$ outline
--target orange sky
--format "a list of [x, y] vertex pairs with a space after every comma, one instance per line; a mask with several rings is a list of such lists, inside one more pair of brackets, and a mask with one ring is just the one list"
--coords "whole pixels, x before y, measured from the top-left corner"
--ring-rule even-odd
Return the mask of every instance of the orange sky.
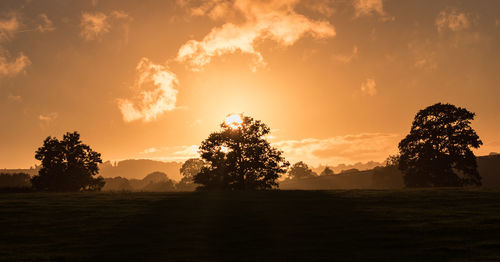
[[143, 158], [180, 161], [196, 155], [196, 146], [231, 113], [242, 113], [264, 121], [273, 129], [271, 141], [283, 150], [291, 162], [302, 160], [313, 165], [379, 161], [396, 151], [397, 143], [409, 130], [413, 117], [418, 110], [437, 102], [449, 102], [476, 112], [477, 117], [473, 124], [484, 143], [478, 154], [500, 151], [499, 67], [500, 63], [500, 1], [347, 0], [201, 1], [117, 1], [37, 1], [0, 1], [0, 168], [24, 168], [35, 164], [34, 152], [48, 135], [61, 137], [64, 132], [76, 130], [82, 134], [82, 139], [103, 155], [104, 160]]

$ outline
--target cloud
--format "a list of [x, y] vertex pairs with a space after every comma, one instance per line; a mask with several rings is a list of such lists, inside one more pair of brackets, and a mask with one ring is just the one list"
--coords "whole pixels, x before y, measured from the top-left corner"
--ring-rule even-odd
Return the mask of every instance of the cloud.
[[381, 0], [356, 0], [354, 3], [355, 13], [355, 17], [365, 16], [370, 15], [377, 14], [382, 16], [386, 15], [383, 9], [383, 1]]
[[176, 89], [178, 82], [176, 75], [164, 66], [152, 63], [148, 58], [142, 58], [136, 68], [138, 74], [133, 88], [137, 94], [133, 99], [118, 99], [118, 105], [123, 117], [124, 121], [129, 122], [137, 120], [141, 120], [145, 122], [149, 122], [156, 119], [165, 112], [174, 110], [176, 107], [176, 99], [178, 91]]
[[361, 87], [361, 91], [365, 94], [370, 95], [368, 96], [373, 96], [377, 94], [376, 83], [374, 79], [370, 78], [368, 78], [362, 83]]
[[141, 152], [139, 154], [146, 158], [151, 159], [165, 161], [184, 161], [191, 158], [199, 158], [200, 156], [198, 152], [200, 148], [196, 145], [185, 145], [181, 146], [175, 146], [159, 148], [148, 148]]
[[1, 47], [0, 49], [0, 78], [5, 77], [11, 77], [17, 75], [17, 74], [25, 72], [26, 67], [30, 65], [32, 63], [31, 62], [28, 57], [21, 53], [15, 58], [13, 59], [9, 59], [9, 55], [7, 51], [1, 50]]
[[413, 41], [408, 44], [408, 50], [413, 54], [414, 58], [414, 62], [413, 66], [416, 68], [425, 70], [430, 71], [436, 70], [438, 68], [437, 55], [433, 41], [425, 40], [427, 41]]
[[22, 102], [22, 97], [18, 95], [9, 94], [8, 96], [8, 100], [15, 102]]
[[80, 27], [81, 25], [81, 31], [80, 33], [81, 37], [88, 41], [98, 39], [105, 33], [109, 32], [110, 28], [109, 22], [107, 21], [108, 17], [103, 13], [93, 13], [95, 14], [87, 13], [82, 14], [81, 22]]
[[358, 56], [358, 49], [357, 45], [355, 45], [351, 53], [346, 55], [347, 54], [338, 54], [333, 56], [334, 60], [338, 61], [345, 64], [349, 63]]
[[18, 29], [20, 25], [19, 20], [18, 22], [17, 16], [13, 15], [10, 15], [10, 18], [0, 20], [0, 42], [6, 41], [10, 40], [13, 36], [13, 35]]
[[[19, 53], [17, 57], [12, 57], [10, 53], [5, 49], [0, 46], [0, 78], [7, 77], [11, 77], [21, 73], [25, 72], [25, 68], [31, 64], [30, 60], [23, 52]], [[0, 43], [9, 41], [13, 39], [15, 32], [20, 28], [20, 22], [15, 14], [11, 14], [9, 18], [0, 20]]]
[[45, 123], [48, 123], [53, 121], [58, 117], [58, 113], [56, 112], [52, 112], [54, 113], [44, 114], [39, 115], [39, 120]]
[[322, 164], [328, 164], [332, 165], [341, 163], [350, 164], [359, 162], [376, 161], [383, 161], [387, 156], [396, 152], [399, 136], [394, 134], [374, 133], [361, 133], [363, 134], [339, 136], [322, 139], [309, 138], [300, 140], [290, 140], [273, 143], [273, 145], [284, 151], [287, 160], [291, 162], [303, 161], [316, 166]]
[[85, 12], [82, 14], [80, 26], [81, 27], [80, 36], [84, 39], [88, 41], [97, 40], [101, 40], [102, 36], [110, 32], [111, 28], [120, 24], [125, 24], [126, 36], [128, 33], [128, 24], [131, 20], [131, 17], [126, 13], [122, 11], [115, 11], [117, 10], [111, 12], [107, 15], [101, 12], [91, 13]]
[[307, 9], [317, 13], [328, 17], [332, 16], [335, 12], [335, 10], [332, 6], [334, 0], [308, 0], [306, 1], [301, 1], [301, 4]]
[[455, 32], [463, 30], [469, 28], [471, 25], [471, 15], [464, 12], [460, 12], [455, 9], [449, 9], [440, 12], [437, 17], [435, 22], [438, 32], [443, 32], [447, 30]]
[[254, 63], [253, 69], [265, 65], [262, 54], [256, 49], [256, 41], [265, 39], [272, 40], [283, 46], [293, 45], [296, 41], [306, 35], [321, 39], [335, 36], [335, 29], [328, 21], [315, 21], [295, 12], [294, 7], [298, 1], [261, 1], [239, 0], [232, 2], [214, 0], [199, 6], [190, 8], [192, 15], [206, 15], [213, 19], [220, 19], [222, 14], [237, 13], [243, 18], [244, 22], [239, 23], [227, 22], [221, 26], [213, 28], [201, 41], [191, 40], [185, 43], [178, 51], [177, 60], [187, 64], [194, 70], [199, 70], [211, 61], [212, 57], [239, 52], [252, 55]]
[[52, 21], [48, 18], [46, 14], [43, 13], [39, 15], [40, 23], [37, 27], [36, 31], [42, 32], [51, 31], [55, 30], [55, 28]]
[[[316, 166], [323, 164], [333, 165], [342, 164], [352, 164], [360, 162], [377, 161], [383, 161], [387, 156], [397, 152], [397, 145], [400, 139], [400, 135], [383, 133], [362, 133], [362, 134], [339, 136], [322, 139], [308, 138], [300, 140], [285, 140], [272, 143], [272, 146], [276, 147], [284, 152], [285, 158], [292, 163], [300, 161], [304, 161], [309, 164]], [[165, 161], [184, 161], [190, 158], [199, 158], [199, 147], [196, 145], [184, 145], [182, 146], [177, 146], [158, 148], [148, 148], [139, 153], [143, 157], [150, 159]]]

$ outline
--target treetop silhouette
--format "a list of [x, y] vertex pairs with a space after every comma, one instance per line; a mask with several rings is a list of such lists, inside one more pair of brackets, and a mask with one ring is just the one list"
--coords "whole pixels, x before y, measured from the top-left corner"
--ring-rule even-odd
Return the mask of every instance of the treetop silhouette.
[[198, 190], [257, 190], [270, 189], [278, 187], [277, 180], [281, 174], [286, 173], [286, 169], [289, 165], [282, 155], [282, 152], [271, 146], [270, 144], [264, 137], [270, 133], [270, 128], [259, 120], [255, 120], [251, 117], [240, 115], [238, 118], [231, 115], [232, 119], [227, 120], [221, 124], [222, 131], [211, 133], [208, 138], [201, 143], [200, 150], [201, 157], [207, 165], [203, 166], [200, 172], [194, 176], [194, 182], [201, 185]]
[[36, 151], [35, 158], [41, 161], [41, 168], [38, 175], [34, 176], [31, 181], [34, 188], [38, 190], [57, 191], [99, 191], [104, 185], [104, 181], [102, 177], [95, 178], [99, 170], [98, 163], [102, 163], [101, 154], [92, 150], [88, 145], [82, 143], [79, 132], [68, 132], [64, 135], [62, 141], [50, 136], [45, 139], [42, 146]]
[[476, 157], [470, 148], [478, 148], [482, 145], [482, 141], [470, 125], [475, 115], [466, 109], [449, 104], [438, 103], [421, 110], [417, 113], [413, 122], [410, 133], [399, 143], [399, 168], [404, 174], [404, 180], [407, 187], [441, 187], [452, 186], [481, 185], [481, 178], [477, 170]]

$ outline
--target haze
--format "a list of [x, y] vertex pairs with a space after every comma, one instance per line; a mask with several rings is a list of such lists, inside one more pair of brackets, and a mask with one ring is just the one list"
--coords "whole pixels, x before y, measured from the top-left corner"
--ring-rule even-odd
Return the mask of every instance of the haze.
[[290, 163], [301, 160], [313, 165], [333, 165], [382, 160], [397, 151], [397, 143], [409, 130], [413, 117], [418, 110], [437, 102], [451, 103], [477, 113], [473, 126], [485, 144], [475, 153], [481, 155], [500, 151], [499, 67], [500, 63], [500, 1], [469, 1], [376, 0], [258, 1], [242, 0], [230, 1], [45, 1], [0, 1], [0, 168], [23, 168], [35, 165], [34, 152], [48, 135], [59, 137], [68, 130], [81, 132], [83, 141], [102, 154], [104, 160], [141, 159], [180, 161], [197, 156], [197, 145], [219, 126], [230, 113], [242, 113], [263, 121], [273, 129], [270, 141], [283, 150]]

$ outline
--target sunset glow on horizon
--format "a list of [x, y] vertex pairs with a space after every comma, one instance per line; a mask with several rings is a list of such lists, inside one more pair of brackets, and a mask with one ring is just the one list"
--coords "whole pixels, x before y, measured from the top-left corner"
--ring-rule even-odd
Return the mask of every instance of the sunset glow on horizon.
[[472, 125], [485, 144], [474, 153], [482, 155], [500, 151], [500, 109], [498, 105], [500, 78], [497, 73], [500, 63], [500, 1], [487, 0], [480, 4], [465, 0], [422, 1], [372, 0], [345, 0], [197, 1], [190, 0], [160, 1], [103, 0], [55, 1], [41, 0], [36, 1], [1, 1], [0, 6], [0, 114], [2, 126], [0, 130], [0, 168], [27, 168], [40, 163], [34, 159], [34, 152], [47, 136], [60, 136], [68, 131], [79, 131], [83, 141], [102, 154], [103, 160], [150, 159], [165, 161], [180, 161], [199, 156], [197, 149], [201, 142], [223, 122], [232, 129], [238, 129], [243, 121], [238, 111], [271, 127], [270, 143], [279, 148], [290, 162], [304, 161], [312, 166], [348, 164], [382, 160], [397, 152], [397, 144], [409, 131], [413, 117], [421, 109], [438, 102], [455, 104], [477, 113]]

